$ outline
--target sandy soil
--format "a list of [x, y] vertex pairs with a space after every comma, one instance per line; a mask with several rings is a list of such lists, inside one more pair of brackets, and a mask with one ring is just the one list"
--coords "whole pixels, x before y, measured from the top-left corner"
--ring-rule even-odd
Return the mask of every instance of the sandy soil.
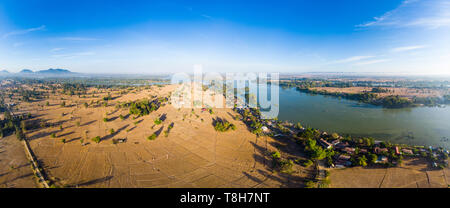
[[[128, 109], [115, 109], [114, 103], [147, 98], [151, 95], [166, 96], [175, 86], [167, 86], [160, 88], [154, 86], [150, 89], [130, 92], [122, 96], [116, 91], [111, 91], [112, 97], [119, 96], [107, 106], [83, 108], [82, 103], [100, 99], [108, 92], [104, 91], [96, 98], [77, 98], [79, 96], [53, 95], [49, 98], [50, 106], [44, 106], [47, 100], [20, 104], [20, 110], [34, 114], [37, 120], [55, 124], [55, 127], [35, 130], [27, 132], [31, 147], [39, 160], [43, 162], [44, 168], [51, 180], [62, 186], [79, 187], [302, 187], [305, 179], [311, 175], [311, 168], [306, 169], [298, 165], [294, 165], [292, 174], [284, 174], [273, 172], [269, 153], [277, 148], [283, 150], [282, 156], [299, 158], [297, 146], [289, 141], [277, 141], [269, 137], [255, 137], [242, 122], [233, 120], [231, 116], [236, 114], [230, 109], [214, 109], [214, 115], [196, 108], [193, 114], [190, 109], [176, 109], [171, 105], [167, 105], [149, 115], [135, 119], [130, 116], [122, 120], [118, 116], [128, 114]], [[217, 117], [224, 118], [237, 126], [236, 131], [217, 133], [212, 126], [212, 119]], [[161, 125], [154, 125], [153, 120], [162, 116], [166, 118]], [[127, 138], [127, 143], [112, 144], [112, 139]], [[150, 141], [145, 138], [156, 132], [160, 134], [156, 140]], [[174, 126], [166, 138], [164, 132], [172, 122]], [[102, 140], [98, 145], [90, 140], [96, 136], [100, 136]], [[65, 99], [67, 107], [60, 107], [61, 98]], [[112, 127], [116, 132], [110, 136], [109, 131]], [[112, 121], [102, 122], [104, 117], [108, 117]], [[82, 147], [82, 141], [90, 143]], [[56, 138], [51, 137], [52, 132], [56, 134]], [[66, 144], [60, 140], [65, 138]], [[61, 124], [63, 129], [58, 129]]]
[[[376, 93], [379, 95], [383, 97], [391, 95], [398, 95], [402, 97], [410, 97], [408, 98], [417, 97], [436, 97], [444, 95], [449, 92], [438, 91], [440, 90], [426, 89], [422, 89], [400, 88], [382, 88], [384, 89], [388, 89], [392, 92], [382, 93]], [[352, 87], [346, 88], [324, 87], [317, 87], [313, 89], [322, 90], [324, 90], [328, 92], [333, 92], [354, 93], [352, 94], [357, 93], [369, 92], [373, 89], [369, 87]]]
[[33, 172], [31, 168], [31, 164], [25, 155], [24, 145], [13, 135], [0, 139], [0, 188], [18, 188], [33, 187], [37, 187]]
[[405, 159], [401, 167], [385, 168], [368, 168], [358, 167], [335, 170], [332, 170], [330, 175], [331, 183], [331, 187], [340, 188], [447, 188], [450, 181], [450, 169], [448, 168], [441, 170], [434, 170], [429, 168], [429, 163], [428, 163], [422, 159]]

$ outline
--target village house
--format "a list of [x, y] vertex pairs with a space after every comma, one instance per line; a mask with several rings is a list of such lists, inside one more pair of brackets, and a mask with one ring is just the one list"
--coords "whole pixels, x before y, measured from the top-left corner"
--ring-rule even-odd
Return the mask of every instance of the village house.
[[342, 154], [338, 156], [337, 159], [338, 160], [345, 160], [346, 161], [351, 159], [352, 158], [348, 155], [344, 155]]
[[326, 149], [329, 149], [333, 147], [334, 146], [325, 140], [321, 138], [319, 140], [321, 145]]
[[354, 154], [355, 152], [355, 148], [350, 147], [346, 147], [342, 149], [342, 151], [347, 153], [350, 154]]
[[335, 146], [340, 143], [340, 140], [336, 139], [336, 140], [331, 141], [331, 143], [334, 147]]
[[409, 149], [402, 149], [402, 152], [406, 154], [413, 155], [413, 151]]
[[343, 159], [341, 160], [337, 160], [335, 163], [335, 167], [338, 168], [342, 168], [346, 166], [350, 166], [353, 164], [348, 160]]
[[362, 153], [367, 153], [369, 151], [366, 149], [359, 149], [359, 152]]
[[399, 155], [400, 154], [398, 146], [395, 146], [394, 150], [395, 148], [395, 154]]
[[376, 154], [385, 153], [383, 152], [388, 152], [388, 149], [387, 148], [383, 148], [375, 147], [374, 149], [374, 153]]
[[337, 149], [342, 149], [349, 146], [350, 145], [346, 142], [342, 142], [338, 143], [335, 147]]
[[270, 129], [265, 126], [262, 126], [261, 128], [264, 133], [270, 133]]
[[376, 162], [377, 163], [387, 163], [388, 162], [388, 158], [385, 156], [379, 156]]

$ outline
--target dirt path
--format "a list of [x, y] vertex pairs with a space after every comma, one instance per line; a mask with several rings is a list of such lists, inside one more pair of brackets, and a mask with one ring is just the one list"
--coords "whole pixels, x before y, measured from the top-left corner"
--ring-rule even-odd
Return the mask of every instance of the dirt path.
[[0, 188], [26, 188], [37, 187], [34, 179], [32, 170], [30, 166], [31, 165], [26, 156], [24, 148], [22, 143], [16, 139], [14, 135], [0, 139]]

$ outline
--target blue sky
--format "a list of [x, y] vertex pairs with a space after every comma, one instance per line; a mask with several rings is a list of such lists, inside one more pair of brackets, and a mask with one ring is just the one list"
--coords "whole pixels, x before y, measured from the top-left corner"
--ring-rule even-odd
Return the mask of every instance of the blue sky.
[[405, 73], [450, 73], [450, 2], [446, 0], [333, 0], [261, 1], [148, 1], [64, 0], [29, 0], [25, 1], [1, 0], [0, 5], [0, 69], [15, 72], [25, 68], [35, 70], [50, 68], [66, 68], [73, 71], [96, 73], [149, 73], [191, 71], [194, 64], [202, 64], [205, 71], [231, 72], [254, 71], [279, 72], [382, 72]]

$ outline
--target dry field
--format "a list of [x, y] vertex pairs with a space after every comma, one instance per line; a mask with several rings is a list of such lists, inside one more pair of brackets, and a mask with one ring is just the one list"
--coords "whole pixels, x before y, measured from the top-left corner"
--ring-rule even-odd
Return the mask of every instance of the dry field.
[[441, 170], [431, 170], [428, 163], [422, 159], [405, 159], [401, 167], [385, 168], [366, 168], [358, 167], [336, 170], [332, 170], [330, 175], [331, 183], [331, 187], [338, 188], [447, 188], [450, 181], [450, 169], [448, 168]]
[[33, 187], [37, 187], [35, 181], [33, 172], [31, 168], [31, 164], [25, 155], [25, 151], [22, 142], [18, 141], [14, 135], [0, 139], [0, 188], [18, 188]]
[[[60, 186], [73, 187], [303, 187], [305, 178], [311, 177], [312, 169], [294, 165], [292, 174], [285, 174], [272, 171], [272, 163], [269, 153], [278, 148], [284, 157], [300, 157], [297, 145], [284, 141], [277, 141], [269, 137], [255, 137], [241, 121], [233, 120], [232, 115], [237, 115], [230, 109], [214, 109], [214, 115], [196, 108], [192, 114], [191, 109], [176, 109], [171, 105], [166, 105], [148, 115], [134, 119], [128, 113], [128, 109], [117, 109], [114, 105], [119, 101], [132, 101], [150, 97], [151, 95], [166, 96], [173, 90], [175, 86], [152, 87], [151, 89], [143, 89], [121, 95], [116, 91], [110, 90], [111, 95], [116, 98], [106, 106], [83, 108], [83, 102], [96, 101], [107, 95], [106, 91], [99, 92], [97, 98], [84, 98], [53, 93], [48, 100], [28, 103], [21, 103], [18, 109], [36, 116], [34, 119], [57, 125], [53, 127], [27, 131], [27, 135], [32, 149], [43, 166], [50, 179]], [[224, 118], [237, 126], [236, 131], [216, 132], [212, 124], [212, 119], [217, 117]], [[153, 141], [145, 139], [155, 132], [161, 134]], [[154, 125], [154, 119], [162, 117], [166, 119], [159, 125]], [[127, 138], [127, 142], [114, 144], [113, 139]], [[97, 144], [90, 139], [98, 135], [103, 139]], [[173, 122], [173, 127], [167, 137], [163, 133]], [[65, 99], [66, 107], [60, 107], [61, 98]], [[102, 121], [104, 117], [109, 117], [109, 122]], [[125, 119], [120, 119], [118, 115], [124, 115]], [[110, 129], [114, 129], [114, 134], [109, 133]], [[51, 138], [52, 133], [57, 137]], [[83, 147], [82, 143], [89, 143]], [[47, 101], [50, 105], [44, 106]], [[61, 142], [64, 138], [66, 143]]]
[[[397, 95], [402, 97], [406, 97], [410, 98], [415, 97], [437, 97], [442, 96], [449, 93], [448, 91], [443, 91], [427, 89], [421, 89], [401, 88], [382, 88], [385, 89], [389, 89], [390, 91], [391, 92], [381, 93], [376, 93], [382, 97], [385, 97], [391, 95]], [[323, 90], [324, 90], [328, 92], [339, 92], [353, 94], [367, 92], [369, 92], [373, 89], [370, 87], [353, 87], [345, 88], [325, 87], [317, 87], [312, 89]]]

